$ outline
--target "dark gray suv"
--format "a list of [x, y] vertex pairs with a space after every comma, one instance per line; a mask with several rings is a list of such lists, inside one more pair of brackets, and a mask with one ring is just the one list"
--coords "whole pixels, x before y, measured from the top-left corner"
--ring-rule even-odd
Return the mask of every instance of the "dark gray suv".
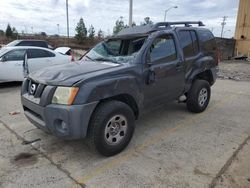
[[[195, 113], [203, 112], [207, 108], [210, 98], [211, 91], [210, 87], [215, 83], [219, 60], [219, 56], [214, 36], [208, 29], [203, 29], [203, 22], [164, 22], [152, 25], [140, 26], [125, 29], [116, 35], [98, 44], [84, 55], [80, 61], [73, 64], [62, 65], [46, 68], [28, 76], [23, 83], [21, 97], [25, 115], [34, 125], [41, 129], [64, 139], [81, 139], [86, 137], [91, 146], [105, 156], [115, 155], [123, 150], [128, 144], [133, 134], [136, 120], [144, 113], [151, 109], [173, 100], [180, 100], [186, 103], [188, 110]], [[193, 28], [192, 25], [199, 25]]]

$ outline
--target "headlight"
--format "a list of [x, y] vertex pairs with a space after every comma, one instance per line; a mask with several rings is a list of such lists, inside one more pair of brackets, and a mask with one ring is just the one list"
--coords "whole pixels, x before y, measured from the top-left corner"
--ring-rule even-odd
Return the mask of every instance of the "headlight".
[[79, 88], [75, 87], [57, 87], [57, 88], [52, 99], [52, 103], [55, 104], [61, 104], [68, 105], [72, 105], [76, 96], [76, 95], [78, 92]]

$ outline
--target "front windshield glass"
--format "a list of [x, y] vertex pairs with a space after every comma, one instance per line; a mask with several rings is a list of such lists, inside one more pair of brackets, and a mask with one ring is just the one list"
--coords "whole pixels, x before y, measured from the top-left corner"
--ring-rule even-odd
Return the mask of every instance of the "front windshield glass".
[[135, 37], [137, 38], [127, 39], [113, 39], [106, 41], [102, 42], [98, 44], [86, 54], [83, 58], [89, 59], [95, 61], [108, 61], [116, 63], [125, 63], [132, 62], [136, 57], [145, 41], [146, 37]]

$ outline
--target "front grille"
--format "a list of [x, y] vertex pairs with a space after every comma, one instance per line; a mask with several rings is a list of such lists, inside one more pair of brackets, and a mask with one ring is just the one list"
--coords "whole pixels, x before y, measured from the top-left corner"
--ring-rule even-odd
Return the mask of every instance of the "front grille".
[[[22, 86], [22, 97], [23, 97], [32, 102], [41, 106], [45, 106], [50, 104], [52, 100], [54, 93], [56, 89], [56, 86], [52, 86], [39, 83], [36, 82], [30, 79], [25, 79]], [[31, 92], [31, 87], [33, 84], [33, 89]]]
[[41, 98], [43, 92], [46, 86], [47, 85], [37, 83], [31, 80], [27, 80], [27, 85], [26, 92], [30, 95], [34, 96], [34, 98]]

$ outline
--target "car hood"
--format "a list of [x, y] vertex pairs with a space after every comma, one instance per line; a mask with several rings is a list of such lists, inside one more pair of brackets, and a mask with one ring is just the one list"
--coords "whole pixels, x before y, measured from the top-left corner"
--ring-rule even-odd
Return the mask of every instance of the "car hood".
[[97, 75], [109, 72], [122, 66], [122, 64], [113, 63], [109, 62], [103, 62], [97, 61], [99, 62], [89, 61], [78, 61], [80, 62], [75, 62], [67, 64], [59, 65], [48, 67], [30, 74], [29, 76], [33, 81], [47, 85], [54, 85], [59, 86], [57, 85], [66, 86], [71, 86], [76, 83], [80, 81], [95, 75]]

